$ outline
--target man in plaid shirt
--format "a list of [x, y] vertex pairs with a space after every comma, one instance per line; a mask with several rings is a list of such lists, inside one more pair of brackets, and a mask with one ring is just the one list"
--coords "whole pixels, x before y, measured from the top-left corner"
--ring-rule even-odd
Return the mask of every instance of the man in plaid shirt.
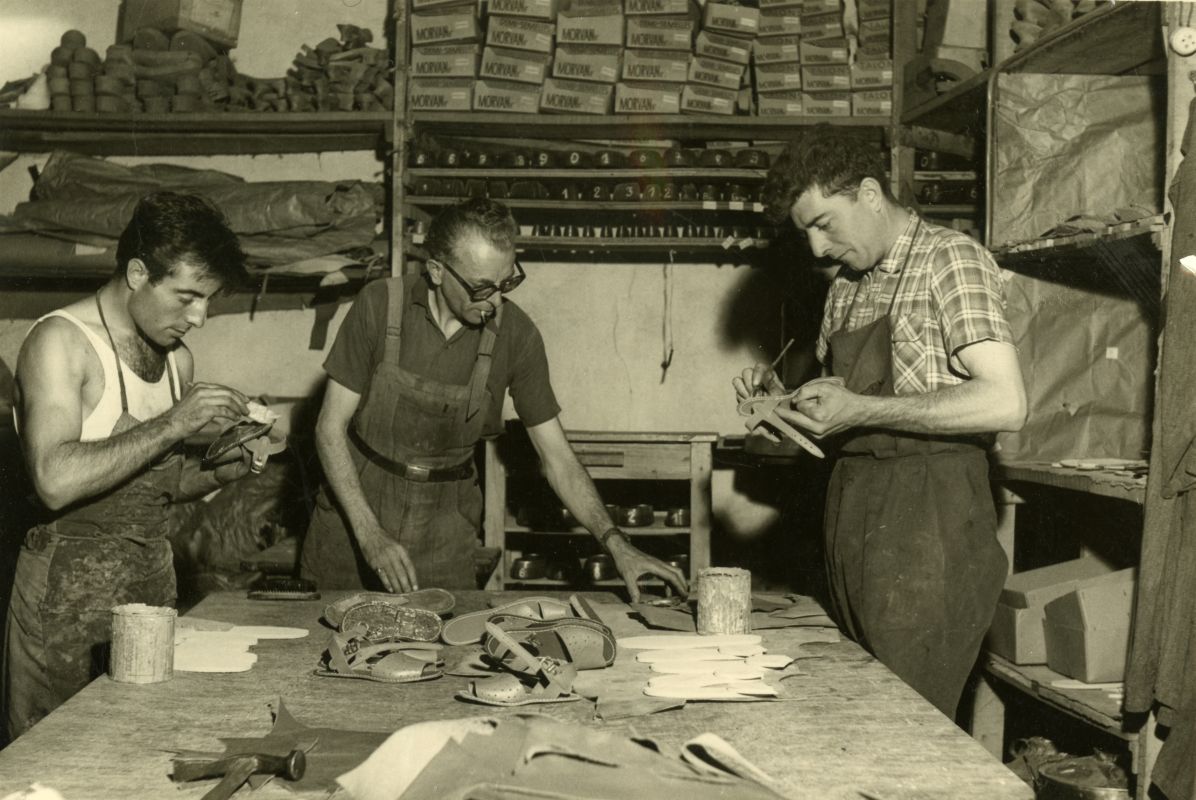
[[[779, 416], [834, 445], [839, 452], [828, 489], [825, 525], [827, 570], [834, 613], [844, 630], [951, 718], [991, 620], [1008, 562], [996, 539], [996, 519], [988, 477], [987, 450], [994, 432], [1019, 430], [1026, 417], [1025, 389], [1004, 310], [1003, 283], [991, 254], [968, 236], [927, 222], [892, 198], [876, 147], [828, 127], [811, 130], [787, 149], [770, 170], [766, 191], [770, 216], [791, 220], [808, 238], [813, 254], [841, 264], [830, 288], [816, 351], [826, 376], [803, 385]], [[766, 366], [758, 365], [733, 381], [741, 399], [762, 387], [775, 394], [786, 391]]]

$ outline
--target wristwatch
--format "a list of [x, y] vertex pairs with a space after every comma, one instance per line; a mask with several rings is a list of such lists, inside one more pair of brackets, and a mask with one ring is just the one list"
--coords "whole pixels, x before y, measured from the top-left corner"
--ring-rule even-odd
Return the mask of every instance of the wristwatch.
[[608, 541], [613, 536], [618, 536], [629, 543], [630, 539], [627, 534], [617, 527], [612, 527], [598, 536], [598, 540], [603, 549], [610, 553]]

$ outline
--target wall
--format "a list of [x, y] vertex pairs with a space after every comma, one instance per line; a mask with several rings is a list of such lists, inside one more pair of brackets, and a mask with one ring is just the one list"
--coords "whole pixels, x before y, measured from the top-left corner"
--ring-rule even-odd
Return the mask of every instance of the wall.
[[[677, 265], [673, 271], [672, 325], [675, 348], [671, 368], [661, 374], [664, 283], [662, 264], [532, 264], [527, 264], [529, 279], [512, 298], [528, 311], [544, 333], [554, 382], [567, 428], [590, 429], [743, 431], [730, 386], [731, 377], [746, 365], [776, 353], [780, 337], [778, 276], [768, 270], [713, 264]], [[316, 314], [303, 310], [215, 316], [187, 339], [197, 358], [197, 374], [206, 380], [228, 383], [252, 394], [305, 397], [319, 388], [323, 352], [304, 349]], [[349, 22], [371, 28], [381, 38], [387, 17], [385, 0], [296, 0], [292, 2], [245, 3], [239, 47], [232, 51], [239, 71], [262, 77], [283, 75], [299, 47], [336, 34], [336, 22]], [[8, 44], [0, 54], [0, 74], [8, 80], [40, 70], [64, 29], [78, 28], [101, 54], [115, 38], [118, 1], [0, 0], [0, 15]], [[381, 165], [372, 153], [326, 153], [317, 155], [114, 159], [126, 164], [166, 161], [229, 171], [249, 179], [381, 179]], [[747, 538], [760, 537], [777, 517], [769, 502], [760, 502], [733, 488], [735, 476], [720, 469], [715, 478], [716, 513], [726, 530]], [[0, 213], [7, 212], [28, 195], [31, 183], [27, 168], [44, 162], [46, 155], [24, 155], [0, 174]], [[0, 362], [13, 367], [22, 337], [34, 313], [0, 321]], [[333, 321], [333, 330], [343, 317], [344, 306]]]

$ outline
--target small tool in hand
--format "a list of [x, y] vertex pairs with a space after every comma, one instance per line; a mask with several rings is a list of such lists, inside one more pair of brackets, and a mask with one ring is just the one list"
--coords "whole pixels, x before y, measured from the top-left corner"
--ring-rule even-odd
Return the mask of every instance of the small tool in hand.
[[[767, 378], [768, 373], [772, 373], [781, 362], [787, 352], [795, 341], [795, 337], [790, 339], [770, 365], [764, 377]], [[753, 396], [757, 396], [768, 393], [766, 389], [763, 385], [758, 385], [753, 391]]]
[[302, 779], [306, 768], [306, 757], [303, 750], [296, 749], [284, 756], [261, 754], [246, 754], [230, 756], [216, 760], [197, 763], [175, 763], [172, 776], [175, 781], [188, 781], [218, 777], [223, 779], [203, 796], [202, 800], [227, 800], [253, 775], [258, 774], [279, 776], [292, 781]]

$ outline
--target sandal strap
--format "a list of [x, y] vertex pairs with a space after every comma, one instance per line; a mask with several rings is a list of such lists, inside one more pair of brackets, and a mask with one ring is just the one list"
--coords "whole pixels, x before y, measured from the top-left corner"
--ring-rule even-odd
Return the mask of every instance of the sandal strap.
[[576, 666], [550, 658], [534, 656], [517, 641], [499, 627], [488, 621], [485, 626], [488, 634], [509, 651], [513, 659], [508, 662], [502, 655], [503, 664], [515, 670], [532, 674], [542, 681], [529, 691], [529, 696], [539, 696], [553, 691], [558, 695], [570, 694], [577, 674]]

